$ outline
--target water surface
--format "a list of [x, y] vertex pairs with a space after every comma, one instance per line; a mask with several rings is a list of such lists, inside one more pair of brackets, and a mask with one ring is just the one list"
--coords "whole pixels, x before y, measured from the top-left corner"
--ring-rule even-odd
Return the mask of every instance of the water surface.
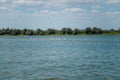
[[118, 35], [102, 35], [100, 36], [1, 36], [0, 39], [0, 80], [120, 80], [120, 36]]

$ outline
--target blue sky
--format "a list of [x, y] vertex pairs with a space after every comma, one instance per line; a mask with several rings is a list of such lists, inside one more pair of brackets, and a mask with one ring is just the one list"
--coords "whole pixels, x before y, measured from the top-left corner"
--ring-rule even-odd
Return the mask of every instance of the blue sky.
[[11, 28], [21, 28], [19, 29], [25, 28], [29, 28], [34, 29], [39, 28], [43, 29], [52, 28], [60, 29], [63, 27], [78, 28], [83, 29], [87, 27], [97, 27], [105, 29], [115, 28], [116, 29], [120, 28], [120, 0], [0, 0], [0, 28], [4, 28], [8, 27]]

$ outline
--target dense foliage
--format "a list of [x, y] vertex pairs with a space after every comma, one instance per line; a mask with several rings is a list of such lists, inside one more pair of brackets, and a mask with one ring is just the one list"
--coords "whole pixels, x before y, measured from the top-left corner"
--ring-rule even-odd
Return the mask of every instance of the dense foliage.
[[36, 29], [37, 30], [27, 29], [16, 29], [4, 28], [0, 29], [0, 35], [73, 35], [88, 34], [92, 34], [90, 35], [95, 34], [120, 34], [120, 29], [116, 30], [113, 29], [105, 30], [95, 27], [91, 28], [92, 27], [88, 27], [85, 29], [81, 29], [75, 28], [77, 29], [65, 28], [60, 29], [62, 30], [52, 29], [50, 28], [46, 30]]

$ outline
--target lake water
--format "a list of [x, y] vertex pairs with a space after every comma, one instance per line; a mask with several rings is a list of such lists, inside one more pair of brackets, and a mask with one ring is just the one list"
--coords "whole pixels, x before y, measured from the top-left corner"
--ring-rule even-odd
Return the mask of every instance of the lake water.
[[0, 39], [0, 80], [120, 80], [120, 36], [118, 35], [101, 35], [99, 36], [1, 36]]

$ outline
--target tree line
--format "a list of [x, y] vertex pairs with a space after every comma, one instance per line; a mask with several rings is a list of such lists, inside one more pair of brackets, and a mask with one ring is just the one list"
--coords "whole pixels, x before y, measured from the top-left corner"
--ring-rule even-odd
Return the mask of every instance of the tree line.
[[36, 29], [37, 30], [29, 29], [16, 29], [4, 28], [0, 29], [0, 35], [77, 35], [86, 34], [90, 35], [95, 34], [120, 34], [120, 29], [114, 30], [116, 29], [112, 29], [106, 30], [104, 28], [104, 30], [100, 28], [94, 27], [88, 27], [84, 29], [80, 29], [76, 28], [75, 29], [67, 28], [63, 28], [60, 30], [55, 29], [51, 28], [46, 29], [48, 30]]

